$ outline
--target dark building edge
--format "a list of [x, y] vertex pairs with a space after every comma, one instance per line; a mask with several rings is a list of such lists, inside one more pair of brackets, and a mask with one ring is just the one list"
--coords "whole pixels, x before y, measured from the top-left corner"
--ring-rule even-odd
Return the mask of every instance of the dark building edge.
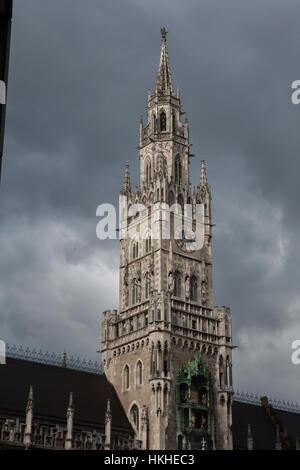
[[[0, 0], [0, 80], [4, 81], [6, 85], [6, 91], [8, 87], [9, 54], [10, 54], [11, 31], [12, 17], [13, 4], [13, 0]], [[2, 164], [3, 153], [4, 139], [5, 123], [6, 113], [6, 104], [2, 104], [0, 107], [0, 171], [0, 180], [1, 182]]]

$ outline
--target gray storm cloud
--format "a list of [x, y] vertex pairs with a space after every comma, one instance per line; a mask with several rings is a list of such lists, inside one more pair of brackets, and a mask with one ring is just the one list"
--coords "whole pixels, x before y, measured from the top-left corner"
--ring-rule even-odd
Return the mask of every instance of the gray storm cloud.
[[99, 345], [100, 314], [103, 309], [118, 306], [118, 242], [100, 242], [96, 237], [96, 208], [101, 202], [117, 203], [125, 162], [129, 161], [132, 174], [137, 183], [138, 169], [137, 151], [133, 148], [138, 144], [138, 117], [144, 110], [148, 88], [153, 88], [158, 64], [160, 43], [159, 28], [166, 24], [168, 31], [168, 48], [174, 83], [180, 86], [184, 107], [189, 117], [194, 157], [191, 166], [194, 185], [200, 173], [200, 160], [204, 156], [213, 197], [215, 304], [228, 305], [232, 308], [235, 349], [234, 356], [234, 377], [237, 388], [297, 400], [299, 367], [291, 365], [291, 341], [300, 338], [299, 315], [300, 304], [299, 291], [300, 244], [299, 237], [299, 191], [300, 108], [291, 104], [291, 82], [299, 78], [299, 5], [297, 1], [256, 0], [249, 2], [212, 0], [207, 1], [88, 1], [83, 8], [80, 0], [55, 0], [48, 2], [16, 0], [14, 9], [5, 150], [0, 203], [0, 277], [0, 300], [1, 338], [9, 342], [92, 357]]

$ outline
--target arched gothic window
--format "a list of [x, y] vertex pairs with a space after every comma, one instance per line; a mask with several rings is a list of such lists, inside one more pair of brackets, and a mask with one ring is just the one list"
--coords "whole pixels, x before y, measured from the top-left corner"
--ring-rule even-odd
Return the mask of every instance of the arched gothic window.
[[204, 215], [205, 217], [208, 216], [208, 211], [207, 204], [204, 204]]
[[175, 161], [175, 182], [176, 184], [180, 184], [182, 179], [182, 166], [181, 161], [179, 156], [178, 156]]
[[163, 111], [160, 115], [160, 131], [166, 131], [166, 113]]
[[151, 250], [151, 236], [148, 237], [148, 239], [147, 237], [145, 243], [146, 247], [146, 253], [149, 253]]
[[137, 242], [133, 244], [133, 251], [132, 253], [133, 259], [136, 259], [138, 256], [139, 249], [138, 244], [138, 242]]
[[230, 361], [228, 356], [227, 355], [225, 366], [225, 385], [228, 386], [228, 387], [232, 385], [231, 368], [231, 366]]
[[153, 132], [156, 132], [156, 116], [154, 113], [152, 116], [152, 126]]
[[139, 410], [136, 404], [134, 404], [131, 408], [130, 413], [130, 417], [131, 421], [134, 425], [137, 431], [139, 430]]
[[138, 288], [136, 284], [136, 282], [137, 281], [133, 280], [132, 289], [132, 304], [136, 304], [138, 301]]
[[128, 365], [126, 365], [124, 369], [124, 384], [125, 390], [128, 390], [130, 386], [130, 370]]
[[184, 439], [182, 435], [179, 435], [178, 438], [178, 450], [183, 450], [183, 439]]
[[150, 295], [151, 283], [150, 277], [148, 276], [146, 277], [145, 288], [145, 299], [148, 299]]
[[181, 208], [181, 214], [184, 215], [184, 200], [182, 195], [180, 194], [179, 193], [178, 199], [178, 203]]
[[143, 381], [143, 371], [142, 362], [139, 360], [137, 364], [136, 371], [136, 384], [138, 385], [142, 385]]
[[190, 296], [191, 300], [196, 301], [198, 296], [197, 293], [198, 295], [197, 289], [198, 291], [197, 278], [194, 276], [191, 277], [190, 286]]
[[179, 272], [176, 272], [174, 276], [174, 295], [178, 297], [181, 297], [181, 277]]
[[175, 200], [174, 193], [171, 191], [170, 190], [168, 197], [168, 203], [170, 207], [174, 204]]
[[146, 182], [148, 185], [151, 181], [151, 163], [149, 160], [146, 164]]
[[224, 363], [223, 358], [224, 357], [220, 356], [219, 363], [219, 384], [220, 388], [222, 388], [224, 384]]
[[225, 336], [228, 337], [229, 335], [229, 328], [227, 318], [225, 321]]

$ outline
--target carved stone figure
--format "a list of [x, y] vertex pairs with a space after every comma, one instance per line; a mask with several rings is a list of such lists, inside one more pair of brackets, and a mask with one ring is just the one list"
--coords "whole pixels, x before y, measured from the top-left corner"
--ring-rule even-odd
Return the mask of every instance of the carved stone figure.
[[172, 271], [170, 271], [168, 277], [168, 290], [172, 293], [173, 293], [175, 285], [174, 282], [174, 276]]

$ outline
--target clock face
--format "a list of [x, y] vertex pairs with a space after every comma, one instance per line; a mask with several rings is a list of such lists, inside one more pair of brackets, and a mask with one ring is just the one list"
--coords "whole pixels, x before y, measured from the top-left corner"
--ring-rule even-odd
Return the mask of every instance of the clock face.
[[181, 234], [179, 239], [176, 240], [177, 245], [180, 249], [184, 251], [191, 252], [195, 251], [194, 246], [195, 241], [196, 239], [195, 234], [193, 231], [189, 230], [182, 230]]

